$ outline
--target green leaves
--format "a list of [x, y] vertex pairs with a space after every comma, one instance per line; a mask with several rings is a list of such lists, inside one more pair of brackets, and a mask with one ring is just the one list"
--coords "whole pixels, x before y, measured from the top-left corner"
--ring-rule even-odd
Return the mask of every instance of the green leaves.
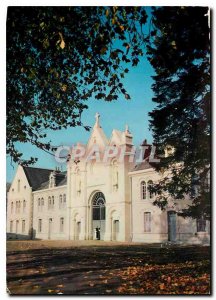
[[[167, 204], [167, 196], [163, 196], [168, 193], [172, 199], [180, 200], [190, 196], [190, 204], [188, 208], [183, 211], [179, 210], [179, 214], [196, 218], [203, 214], [204, 209], [208, 218], [209, 214], [209, 210], [210, 202], [206, 202], [206, 197], [203, 188], [203, 183], [207, 175], [210, 171], [210, 125], [209, 112], [210, 100], [208, 97], [210, 89], [210, 65], [209, 61], [210, 53], [210, 46], [208, 21], [205, 16], [208, 10], [208, 7], [184, 7], [183, 9], [179, 7], [165, 7], [161, 8], [154, 8], [153, 17], [153, 27], [151, 33], [151, 38], [148, 48], [148, 54], [149, 60], [155, 70], [154, 83], [152, 87], [155, 95], [153, 100], [157, 105], [156, 109], [148, 114], [151, 118], [150, 122], [157, 148], [161, 156], [161, 162], [157, 169], [163, 168], [170, 170], [172, 179], [161, 181], [159, 185], [155, 185], [155, 191], [158, 195], [155, 204], [164, 209]], [[174, 154], [168, 158], [164, 158], [164, 151], [168, 144], [176, 149]], [[194, 195], [194, 177], [198, 177], [196, 184], [196, 195]], [[178, 166], [178, 172], [176, 172], [176, 166]]]
[[[117, 100], [122, 92], [118, 86], [121, 82], [128, 70], [126, 65], [131, 63], [136, 66], [142, 53], [140, 49], [143, 45], [138, 38], [142, 33], [139, 24], [144, 24], [146, 16], [145, 9], [141, 7], [115, 7], [9, 7], [7, 18], [7, 130], [8, 139], [7, 150], [9, 154], [19, 160], [14, 151], [15, 143], [19, 141], [31, 143], [42, 149], [51, 151], [53, 147], [48, 147], [41, 137], [47, 129], [56, 130], [70, 126], [82, 126], [81, 117], [83, 110], [87, 108], [86, 101], [93, 97], [107, 101]], [[131, 99], [124, 89], [123, 96], [127, 99]], [[38, 94], [37, 100], [33, 94]], [[17, 118], [20, 114], [23, 118]]]

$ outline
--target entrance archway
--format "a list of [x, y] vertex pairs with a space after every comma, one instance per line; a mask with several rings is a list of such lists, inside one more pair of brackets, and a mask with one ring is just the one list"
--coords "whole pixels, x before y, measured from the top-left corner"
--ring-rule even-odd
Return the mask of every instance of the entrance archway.
[[94, 196], [92, 200], [92, 228], [93, 232], [92, 232], [94, 240], [95, 239], [105, 240], [104, 239], [105, 228], [106, 212], [106, 207], [105, 205], [106, 203], [104, 195], [102, 192], [97, 192]]

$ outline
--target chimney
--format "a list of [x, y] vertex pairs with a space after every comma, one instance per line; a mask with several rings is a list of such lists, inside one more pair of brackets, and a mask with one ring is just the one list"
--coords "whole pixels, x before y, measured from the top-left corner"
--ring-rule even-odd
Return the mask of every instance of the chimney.
[[141, 145], [141, 146], [145, 147], [143, 155], [143, 160], [145, 160], [149, 157], [151, 153], [151, 149], [152, 145], [147, 143], [147, 139], [145, 139]]

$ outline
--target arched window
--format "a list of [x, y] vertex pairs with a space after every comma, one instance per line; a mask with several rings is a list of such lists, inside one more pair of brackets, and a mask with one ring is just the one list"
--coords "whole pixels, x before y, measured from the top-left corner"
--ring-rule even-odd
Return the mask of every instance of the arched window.
[[102, 192], [97, 192], [94, 196], [92, 204], [93, 208], [93, 220], [105, 220], [105, 203], [106, 203], [104, 195]]
[[44, 206], [44, 198], [41, 198], [41, 206]]
[[50, 173], [49, 180], [49, 188], [55, 187], [56, 185], [56, 172], [54, 171]]
[[146, 199], [146, 183], [147, 182], [143, 181], [141, 183], [141, 198], [142, 200]]
[[13, 202], [11, 202], [11, 213], [13, 213]]
[[23, 212], [25, 212], [26, 208], [26, 200], [23, 200]]
[[40, 211], [40, 207], [41, 201], [40, 203], [40, 198], [38, 198], [38, 211]]
[[19, 201], [18, 208], [19, 206], [18, 213], [20, 213], [21, 203], [21, 201]]
[[153, 198], [153, 194], [152, 189], [153, 182], [154, 181], [150, 180], [148, 182], [148, 189], [149, 199], [152, 199]]
[[10, 221], [10, 231], [12, 234], [13, 230], [13, 221]]
[[62, 206], [62, 195], [60, 195], [59, 198], [59, 207], [61, 210]]
[[51, 201], [51, 197], [49, 195], [48, 200], [48, 209], [51, 209], [51, 203], [52, 205]]
[[52, 196], [52, 208], [54, 208], [54, 204], [55, 200], [54, 202], [54, 196]]
[[60, 220], [60, 232], [64, 232], [64, 218], [61, 217]]
[[66, 194], [64, 194], [63, 197], [63, 206], [66, 207]]

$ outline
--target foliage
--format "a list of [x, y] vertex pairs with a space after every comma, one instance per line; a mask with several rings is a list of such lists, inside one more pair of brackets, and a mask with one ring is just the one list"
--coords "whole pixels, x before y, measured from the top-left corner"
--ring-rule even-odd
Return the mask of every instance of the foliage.
[[163, 265], [156, 265], [137, 266], [129, 267], [125, 270], [120, 272], [119, 276], [120, 275], [124, 281], [117, 289], [118, 294], [138, 294], [149, 295], [164, 294], [162, 295], [175, 294], [183, 295], [186, 294], [196, 294], [201, 295], [206, 294], [210, 294], [210, 275], [206, 271], [209, 266], [209, 262], [205, 260], [198, 262], [189, 261], [182, 263], [170, 263]]
[[[22, 163], [22, 153], [17, 150], [17, 142], [30, 143], [46, 151], [51, 151], [55, 149], [47, 139], [47, 129], [58, 130], [72, 126], [83, 126], [86, 130], [90, 130], [88, 126], [82, 123], [81, 117], [83, 110], [88, 109], [87, 100], [93, 96], [98, 100], [112, 101], [118, 99], [119, 94], [123, 94], [127, 100], [131, 98], [125, 89], [122, 81], [128, 70], [127, 65], [136, 66], [142, 53], [141, 46], [146, 42], [143, 38], [143, 26], [146, 22], [147, 17], [144, 7], [114, 7], [9, 7], [7, 18], [7, 152], [15, 162]], [[31, 158], [26, 164], [35, 162], [37, 158]]]
[[[210, 32], [208, 24], [208, 7], [162, 7], [153, 9], [152, 20], [151, 42], [148, 47], [148, 58], [155, 71], [153, 88], [154, 96], [153, 101], [157, 104], [156, 109], [149, 113], [151, 118], [150, 125], [161, 161], [156, 168], [164, 174], [163, 179], [158, 183], [154, 185], [152, 190], [157, 193], [155, 204], [164, 209], [169, 202], [169, 197], [174, 198], [177, 203], [188, 194], [192, 200], [187, 209], [179, 210], [179, 214], [186, 216], [199, 217], [203, 215], [208, 218], [210, 214], [209, 187], [208, 179], [210, 170], [210, 42], [209, 38]], [[171, 150], [167, 157], [161, 157], [167, 147]]]

